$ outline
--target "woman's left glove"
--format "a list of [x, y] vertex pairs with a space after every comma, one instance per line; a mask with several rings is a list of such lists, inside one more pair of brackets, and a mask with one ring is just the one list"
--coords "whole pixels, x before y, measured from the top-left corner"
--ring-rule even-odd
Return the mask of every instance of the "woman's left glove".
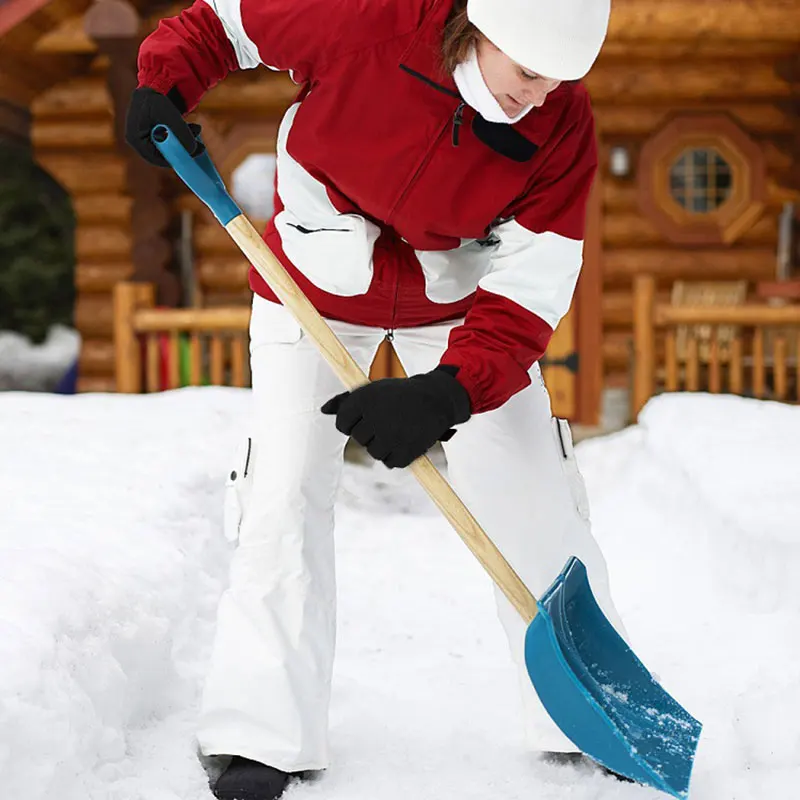
[[406, 378], [388, 378], [372, 382], [354, 390], [337, 395], [324, 404], [321, 409], [322, 413], [336, 416], [336, 428], [344, 434], [351, 436], [368, 451], [370, 455], [390, 468], [404, 468], [427, 452], [436, 442], [449, 440], [455, 432], [451, 426], [468, 421], [471, 414], [469, 394], [456, 378], [457, 367], [440, 366], [430, 372]]

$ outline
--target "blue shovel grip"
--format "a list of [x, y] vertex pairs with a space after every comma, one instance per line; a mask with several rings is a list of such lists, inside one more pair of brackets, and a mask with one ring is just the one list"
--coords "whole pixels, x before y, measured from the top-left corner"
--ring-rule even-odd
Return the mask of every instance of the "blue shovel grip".
[[241, 215], [242, 211], [227, 191], [223, 181], [206, 151], [193, 158], [183, 146], [167, 125], [159, 124], [154, 127], [151, 133], [152, 140], [165, 159], [193, 193], [208, 207], [223, 226], [227, 226], [233, 219]]

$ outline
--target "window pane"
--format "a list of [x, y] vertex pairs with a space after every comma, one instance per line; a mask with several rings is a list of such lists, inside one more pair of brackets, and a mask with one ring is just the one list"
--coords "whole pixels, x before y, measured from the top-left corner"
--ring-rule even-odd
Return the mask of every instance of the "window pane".
[[675, 202], [694, 214], [706, 214], [720, 207], [730, 195], [732, 184], [732, 175], [730, 166], [715, 147], [693, 148], [684, 151], [671, 166], [669, 177], [670, 192]]

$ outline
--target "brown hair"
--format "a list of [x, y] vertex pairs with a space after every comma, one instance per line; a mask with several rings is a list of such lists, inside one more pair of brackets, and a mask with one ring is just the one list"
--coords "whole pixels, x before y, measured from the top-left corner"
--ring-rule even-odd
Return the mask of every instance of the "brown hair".
[[467, 15], [467, 0], [454, 0], [453, 7], [445, 27], [442, 45], [442, 51], [443, 67], [447, 74], [452, 74], [457, 66], [468, 58], [471, 48], [477, 44], [481, 37], [480, 32], [470, 21]]

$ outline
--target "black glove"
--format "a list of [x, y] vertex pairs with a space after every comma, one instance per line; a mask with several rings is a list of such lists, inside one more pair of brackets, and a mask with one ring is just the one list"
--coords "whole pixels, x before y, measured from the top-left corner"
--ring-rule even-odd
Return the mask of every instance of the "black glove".
[[155, 166], [164, 167], [170, 166], [151, 139], [152, 129], [159, 124], [167, 125], [190, 155], [195, 156], [203, 152], [204, 147], [198, 138], [201, 129], [199, 125], [187, 123], [183, 118], [185, 106], [180, 94], [174, 89], [165, 95], [146, 87], [140, 87], [133, 91], [127, 110], [125, 136], [127, 143], [144, 159]]
[[370, 455], [390, 468], [404, 468], [424, 454], [438, 441], [448, 441], [454, 434], [453, 425], [467, 421], [471, 414], [469, 394], [456, 378], [457, 367], [439, 366], [431, 372], [406, 378], [388, 378], [372, 382], [352, 391], [337, 395], [323, 405], [321, 411], [325, 414], [336, 415], [336, 427], [342, 433], [350, 436], [367, 449]]

